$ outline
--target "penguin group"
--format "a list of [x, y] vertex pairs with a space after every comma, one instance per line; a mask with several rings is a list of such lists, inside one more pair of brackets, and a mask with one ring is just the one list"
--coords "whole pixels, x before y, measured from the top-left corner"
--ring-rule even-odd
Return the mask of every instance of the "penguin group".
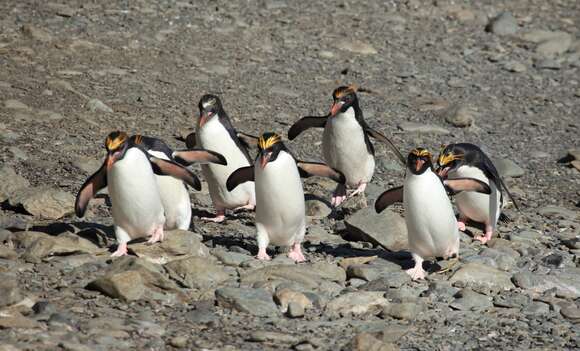
[[[106, 158], [99, 170], [87, 179], [76, 196], [75, 210], [77, 217], [83, 217], [90, 199], [107, 186], [110, 199], [114, 228], [118, 245], [112, 256], [122, 256], [128, 253], [127, 243], [134, 239], [148, 237], [151, 244], [164, 239], [164, 230], [190, 229], [192, 210], [188, 187], [201, 191], [201, 181], [187, 166], [199, 162], [216, 214], [211, 217], [201, 217], [203, 221], [224, 222], [228, 211], [255, 210], [255, 225], [258, 248], [257, 259], [268, 260], [267, 245], [289, 246], [288, 257], [298, 263], [306, 260], [301, 247], [307, 226], [302, 178], [316, 176], [329, 178], [337, 184], [330, 200], [331, 206], [338, 207], [353, 196], [363, 195], [375, 172], [375, 148], [370, 138], [383, 142], [406, 169], [403, 185], [386, 191], [376, 199], [375, 208], [377, 214], [396, 202], [403, 203], [408, 234], [409, 249], [415, 264], [408, 272], [414, 280], [426, 277], [422, 264], [425, 259], [457, 257], [459, 250], [459, 231], [464, 231], [468, 220], [484, 224], [484, 234], [474, 238], [484, 243], [491, 239], [499, 221], [508, 218], [501, 212], [506, 203], [504, 193], [518, 206], [489, 157], [476, 145], [465, 143], [450, 144], [444, 147], [435, 161], [428, 149], [416, 147], [405, 158], [390, 139], [366, 124], [355, 86], [341, 86], [333, 91], [330, 111], [325, 116], [309, 116], [301, 118], [290, 127], [287, 136], [291, 141], [310, 128], [323, 128], [322, 153], [325, 163], [307, 162], [296, 158], [277, 133], [267, 132], [256, 138], [235, 129], [218, 96], [206, 94], [199, 101], [199, 115], [195, 122], [196, 130], [185, 138], [186, 149], [173, 151], [164, 141], [150, 136], [130, 135], [122, 131], [111, 132], [105, 139]], [[449, 196], [454, 196], [459, 215], [457, 219]], [[258, 150], [255, 158], [250, 155], [252, 145]]]

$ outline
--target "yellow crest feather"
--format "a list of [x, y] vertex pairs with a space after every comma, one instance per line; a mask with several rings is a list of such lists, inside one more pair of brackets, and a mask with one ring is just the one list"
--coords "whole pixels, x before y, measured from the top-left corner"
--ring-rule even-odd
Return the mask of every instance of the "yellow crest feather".
[[260, 136], [259, 140], [258, 141], [258, 147], [263, 150], [265, 150], [280, 142], [281, 141], [281, 137], [277, 134], [273, 134], [265, 138], [264, 135]]

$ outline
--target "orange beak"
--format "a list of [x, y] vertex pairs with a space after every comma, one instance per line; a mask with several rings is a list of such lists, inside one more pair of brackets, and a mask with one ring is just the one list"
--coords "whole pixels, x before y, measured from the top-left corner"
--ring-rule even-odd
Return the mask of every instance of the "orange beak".
[[115, 161], [115, 159], [114, 155], [108, 154], [106, 160], [106, 167], [107, 171], [110, 171]]
[[264, 169], [268, 163], [270, 158], [271, 153], [265, 153], [267, 154], [262, 154], [260, 158], [260, 165], [261, 169]]
[[332, 106], [331, 105], [330, 116], [333, 117], [337, 115], [335, 114], [338, 114], [341, 108], [343, 103], [341, 102], [334, 102]]
[[419, 159], [417, 159], [415, 166], [417, 172], [419, 172], [425, 163], [425, 160]]
[[202, 113], [200, 117], [199, 123], [200, 127], [204, 127], [203, 126], [207, 121], [209, 118], [207, 114], [206, 113]]

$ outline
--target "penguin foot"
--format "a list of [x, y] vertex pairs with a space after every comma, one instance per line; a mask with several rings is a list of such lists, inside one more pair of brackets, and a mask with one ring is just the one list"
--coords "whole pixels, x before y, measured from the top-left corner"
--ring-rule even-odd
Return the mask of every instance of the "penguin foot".
[[346, 189], [346, 185], [344, 184], [338, 184], [333, 194], [331, 201], [331, 205], [336, 207], [346, 200], [347, 196]]
[[465, 221], [459, 220], [458, 219], [457, 226], [458, 224], [458, 229], [463, 232], [466, 230], [466, 226]]
[[253, 204], [248, 204], [246, 205], [237, 207], [232, 211], [246, 210], [250, 210], [250, 211], [255, 209], [255, 205]]
[[483, 244], [487, 243], [490, 239], [491, 241], [492, 233], [493, 232], [486, 232], [485, 235], [480, 236], [476, 236], [474, 239], [481, 242]]
[[159, 227], [161, 228], [157, 228], [153, 234], [152, 234], [150, 239], [147, 242], [147, 243], [152, 244], [158, 242], [163, 241], [164, 237], [164, 234], [163, 227]]
[[120, 243], [118, 246], [116, 251], [111, 254], [111, 257], [117, 257], [124, 256], [128, 254], [127, 245], [127, 243]]
[[354, 191], [348, 196], [349, 198], [364, 192], [366, 188], [367, 184], [368, 183], [360, 183], [356, 190]]
[[425, 279], [426, 275], [427, 275], [426, 271], [422, 268], [422, 265], [417, 265], [413, 268], [409, 269], [405, 271], [411, 278], [413, 280]]
[[306, 260], [301, 250], [301, 245], [299, 244], [294, 244], [292, 250], [288, 253], [288, 257], [295, 261], [296, 263], [305, 262]]
[[259, 248], [258, 254], [257, 254], [256, 258], [260, 260], [264, 260], [268, 261], [272, 259], [271, 258], [268, 254], [267, 255], [266, 248]]

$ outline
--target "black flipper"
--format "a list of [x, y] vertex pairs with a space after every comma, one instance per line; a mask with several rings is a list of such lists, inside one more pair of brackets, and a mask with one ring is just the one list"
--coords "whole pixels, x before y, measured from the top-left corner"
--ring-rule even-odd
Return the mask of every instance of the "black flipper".
[[161, 152], [166, 155], [168, 159], [172, 159], [172, 155], [173, 151], [163, 140], [157, 138], [145, 136], [137, 134], [130, 137], [131, 144], [136, 146], [143, 150], [148, 151], [152, 151]]
[[505, 184], [502, 178], [498, 178], [502, 188], [505, 190], [508, 196], [513, 203], [515, 208], [519, 211], [520, 209], [517, 201], [516, 201], [511, 193]]
[[376, 199], [375, 204], [375, 212], [380, 213], [385, 209], [391, 205], [398, 202], [403, 202], [403, 198], [404, 188], [403, 186], [399, 186], [388, 190], [384, 192]]
[[454, 178], [444, 180], [443, 183], [447, 191], [452, 195], [456, 194], [463, 191], [472, 191], [489, 195], [491, 193], [491, 189], [489, 185], [477, 179], [473, 178]]
[[79, 218], [83, 217], [86, 211], [87, 206], [89, 202], [97, 193], [99, 191], [107, 186], [107, 175], [106, 166], [104, 163], [99, 169], [99, 170], [89, 177], [82, 186], [79, 191], [76, 198], [75, 203], [75, 213]]
[[343, 184], [347, 181], [344, 176], [340, 171], [330, 167], [323, 163], [318, 163], [310, 162], [298, 161], [296, 162], [301, 178], [307, 178], [311, 176], [317, 176], [326, 177], [331, 179], [338, 183]]
[[513, 220], [502, 212], [497, 220], [505, 224], [509, 223]]
[[391, 140], [381, 133], [366, 125], [365, 128], [366, 132], [372, 137], [378, 140], [383, 142], [388, 146], [392, 149], [391, 150], [402, 164], [406, 166], [406, 160], [405, 158]]
[[248, 166], [239, 168], [231, 174], [228, 178], [226, 182], [226, 186], [227, 190], [231, 192], [234, 189], [239, 185], [246, 182], [250, 181], [254, 181], [254, 166]]
[[149, 159], [151, 163], [154, 173], [158, 175], [168, 175], [183, 181], [197, 191], [201, 190], [201, 183], [198, 177], [187, 169], [179, 164], [174, 162], [161, 159], [148, 155]]
[[195, 148], [197, 142], [196, 139], [196, 132], [192, 132], [185, 137], [185, 142], [186, 146], [188, 149], [192, 149]]
[[179, 163], [183, 165], [187, 166], [193, 163], [213, 163], [221, 165], [227, 165], [227, 162], [225, 158], [222, 154], [210, 150], [200, 149], [193, 149], [189, 150], [174, 151], [173, 158]]
[[324, 128], [328, 119], [329, 115], [325, 116], [310, 116], [304, 117], [299, 120], [292, 125], [288, 132], [288, 139], [291, 140], [295, 139], [296, 137], [304, 131], [310, 128]]

